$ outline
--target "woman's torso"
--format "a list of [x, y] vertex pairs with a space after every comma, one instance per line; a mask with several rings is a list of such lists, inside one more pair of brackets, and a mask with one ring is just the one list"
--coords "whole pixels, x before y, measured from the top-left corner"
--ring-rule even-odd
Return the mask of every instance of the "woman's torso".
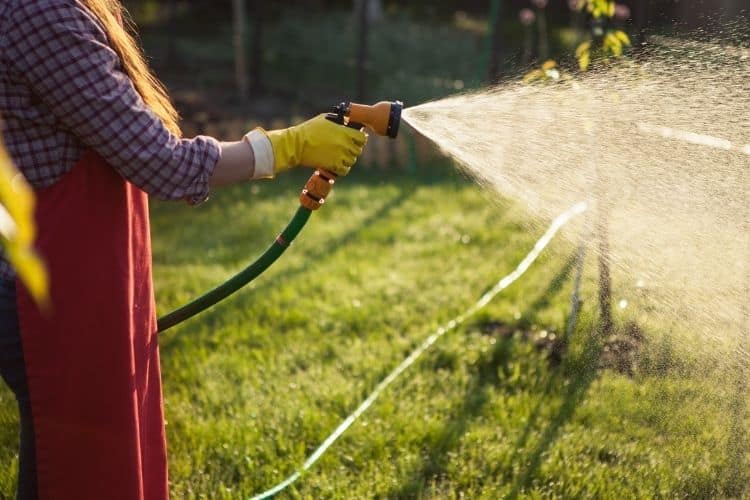
[[[84, 147], [74, 134], [67, 130], [39, 97], [35, 95], [24, 76], [8, 58], [10, 53], [5, 46], [9, 41], [6, 35], [11, 30], [18, 30], [20, 26], [8, 26], [12, 22], [11, 13], [18, 0], [0, 0], [0, 111], [2, 135], [6, 146], [17, 168], [22, 172], [29, 183], [36, 188], [44, 188], [53, 184], [73, 167], [82, 154]], [[38, 31], [39, 27], [27, 26], [28, 36], [23, 37], [23, 46], [14, 47], [14, 51], [30, 51], [39, 50], [39, 39], [48, 36]], [[48, 71], [53, 72], [65, 71], [54, 58], [47, 58]], [[106, 44], [106, 37], [102, 31], [100, 41]]]
[[[73, 168], [86, 150], [93, 149], [124, 178], [151, 195], [168, 200], [184, 199], [199, 204], [208, 197], [210, 175], [221, 154], [217, 140], [201, 136], [188, 140], [174, 136], [143, 101], [127, 75], [123, 72], [121, 60], [110, 44], [101, 23], [77, 0], [0, 0], [0, 116], [3, 122], [0, 128], [6, 146], [16, 166], [35, 189], [42, 189], [53, 185]], [[11, 279], [14, 273], [0, 255], [0, 279]]]

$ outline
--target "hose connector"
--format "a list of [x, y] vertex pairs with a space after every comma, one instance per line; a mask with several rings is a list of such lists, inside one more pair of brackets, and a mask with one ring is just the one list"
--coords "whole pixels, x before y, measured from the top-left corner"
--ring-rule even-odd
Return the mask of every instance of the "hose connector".
[[336, 175], [326, 170], [318, 169], [313, 174], [307, 182], [300, 195], [300, 204], [304, 207], [312, 211], [319, 209], [325, 202], [326, 197], [330, 194], [336, 179]]

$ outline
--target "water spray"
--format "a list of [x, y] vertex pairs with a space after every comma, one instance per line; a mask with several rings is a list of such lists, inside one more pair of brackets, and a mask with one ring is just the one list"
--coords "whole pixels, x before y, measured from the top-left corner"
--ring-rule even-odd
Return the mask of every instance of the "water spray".
[[[158, 319], [158, 333], [162, 332], [196, 315], [219, 302], [248, 284], [270, 267], [285, 251], [306, 224], [312, 212], [320, 208], [331, 191], [337, 176], [323, 168], [318, 168], [308, 180], [300, 195], [300, 206], [286, 227], [277, 237], [268, 249], [250, 265], [223, 283], [176, 310]], [[343, 126], [359, 129], [366, 128], [377, 135], [397, 138], [404, 103], [397, 101], [382, 101], [370, 106], [356, 103], [344, 102], [334, 107], [331, 113], [326, 118]]]

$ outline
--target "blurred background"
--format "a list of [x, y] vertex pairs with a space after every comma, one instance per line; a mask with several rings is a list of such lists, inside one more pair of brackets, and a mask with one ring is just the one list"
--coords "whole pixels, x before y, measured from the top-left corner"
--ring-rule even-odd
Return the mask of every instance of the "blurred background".
[[[291, 0], [280, 2], [257, 0], [129, 0], [125, 2], [137, 24], [146, 51], [156, 72], [165, 81], [182, 115], [185, 135], [207, 134], [234, 140], [256, 125], [275, 128], [297, 122], [346, 99], [369, 103], [384, 99], [401, 99], [408, 106], [520, 76], [550, 58], [562, 65], [575, 64], [575, 47], [592, 32], [592, 17], [576, 8], [579, 0], [476, 0], [435, 2], [424, 0]], [[719, 29], [740, 13], [746, 0], [624, 0], [618, 3], [612, 23], [630, 34], [635, 52], [654, 34]], [[432, 148], [405, 135], [396, 143], [375, 139], [359, 164], [380, 167], [414, 167]]]

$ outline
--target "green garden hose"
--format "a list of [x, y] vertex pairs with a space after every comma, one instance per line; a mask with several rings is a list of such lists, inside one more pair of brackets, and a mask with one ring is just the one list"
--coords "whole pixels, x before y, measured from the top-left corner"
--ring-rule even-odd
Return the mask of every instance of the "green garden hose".
[[174, 326], [194, 316], [224, 299], [249, 283], [262, 273], [281, 256], [305, 225], [310, 217], [312, 211], [304, 206], [300, 206], [286, 227], [265, 252], [255, 261], [230, 279], [176, 310], [158, 319], [158, 333], [161, 333]]
[[[178, 309], [158, 319], [156, 330], [160, 333], [194, 316], [224, 299], [249, 283], [262, 273], [280, 257], [295, 238], [307, 222], [312, 211], [320, 208], [331, 190], [336, 178], [336, 174], [320, 168], [312, 174], [300, 196], [300, 206], [286, 227], [269, 248], [253, 263], [227, 281]], [[396, 138], [399, 128], [403, 103], [399, 101], [383, 101], [371, 106], [348, 102], [341, 103], [333, 108], [333, 112], [327, 115], [328, 120], [341, 125], [359, 130], [365, 127], [378, 135]]]

